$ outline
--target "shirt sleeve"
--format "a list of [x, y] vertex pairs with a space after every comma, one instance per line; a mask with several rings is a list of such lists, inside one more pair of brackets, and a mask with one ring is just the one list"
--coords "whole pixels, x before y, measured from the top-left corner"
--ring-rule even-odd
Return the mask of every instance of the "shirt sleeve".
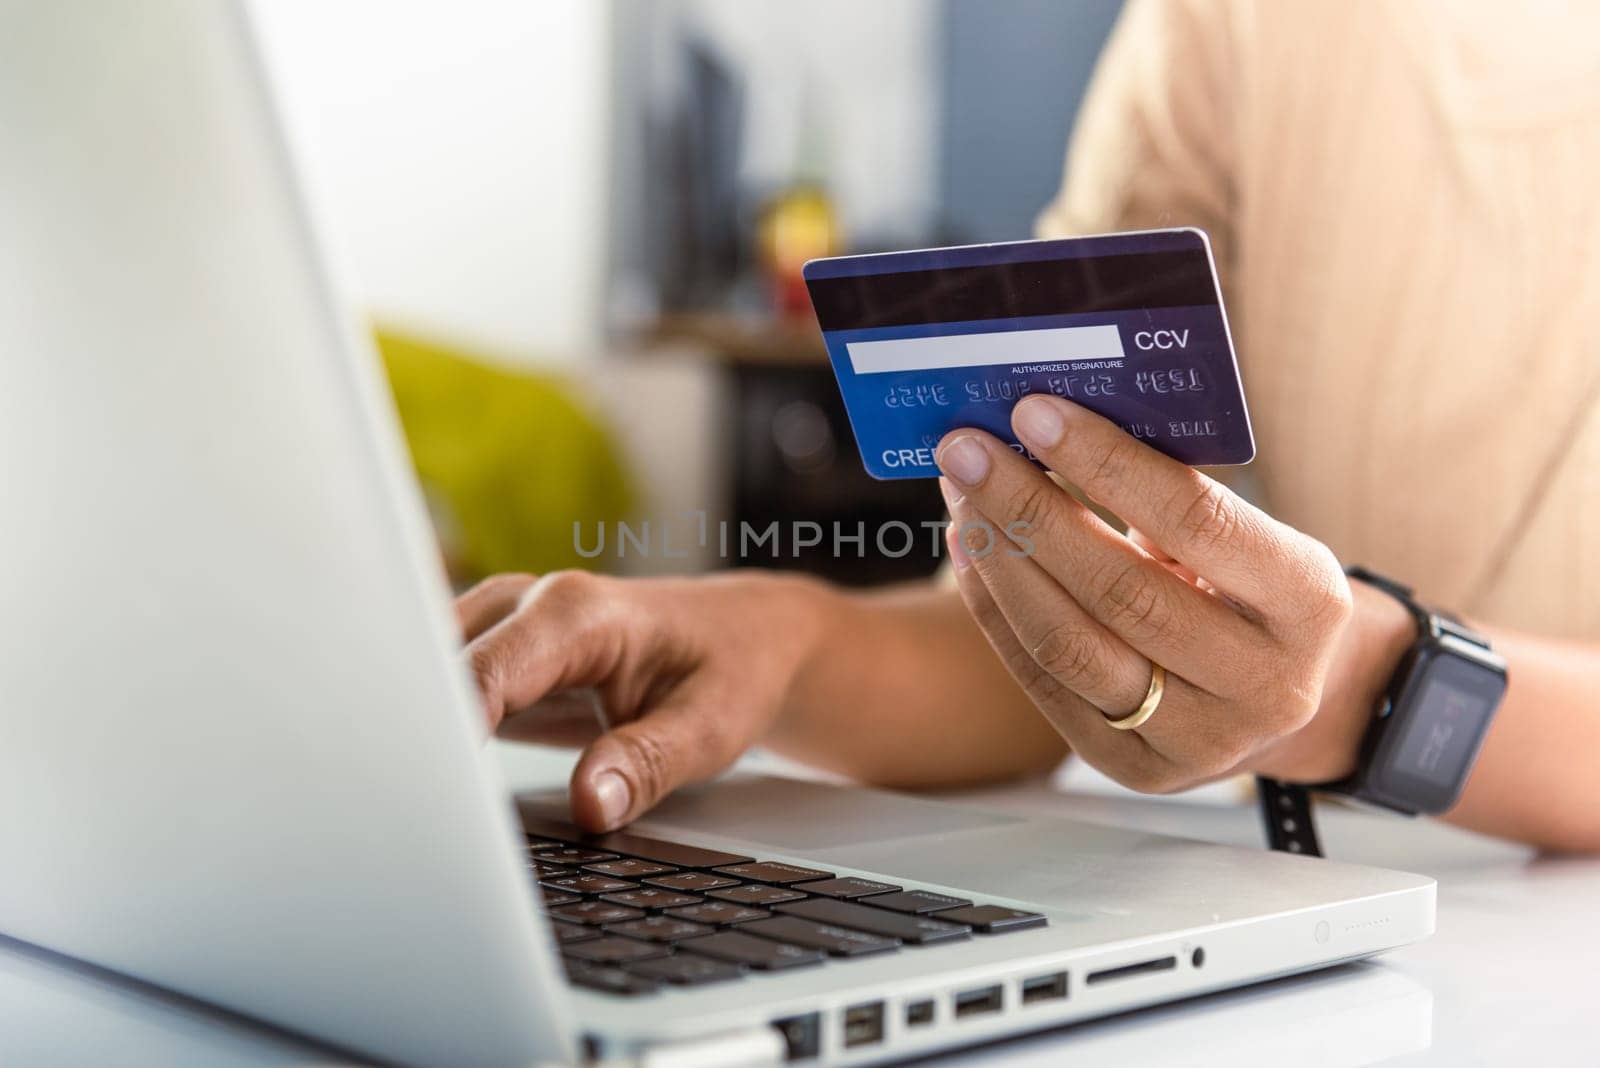
[[1063, 187], [1036, 222], [1038, 236], [1048, 237], [1182, 226], [1198, 226], [1209, 233], [1220, 271], [1226, 280], [1231, 262], [1236, 134], [1231, 105], [1236, 61], [1234, 45], [1237, 11], [1219, 0], [1129, 0], [1110, 36], [1082, 104], [1068, 148]]

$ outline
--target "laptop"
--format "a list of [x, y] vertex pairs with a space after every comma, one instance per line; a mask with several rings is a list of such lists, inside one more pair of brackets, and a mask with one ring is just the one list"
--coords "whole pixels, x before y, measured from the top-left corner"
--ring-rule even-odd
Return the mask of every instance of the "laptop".
[[1431, 933], [1435, 886], [1419, 876], [1068, 822], [1016, 818], [885, 793], [764, 777], [736, 778], [685, 792], [626, 832], [587, 838], [569, 824], [559, 796], [510, 797], [499, 777], [452, 623], [449, 594], [374, 357], [333, 282], [274, 111], [246, 16], [229, 3], [159, 0], [136, 5], [70, 1], [0, 6], [0, 645], [0, 932], [283, 1028], [363, 1059], [422, 1065], [576, 1064], [605, 1057], [653, 1064], [868, 1063], [904, 1059], [1367, 957]]

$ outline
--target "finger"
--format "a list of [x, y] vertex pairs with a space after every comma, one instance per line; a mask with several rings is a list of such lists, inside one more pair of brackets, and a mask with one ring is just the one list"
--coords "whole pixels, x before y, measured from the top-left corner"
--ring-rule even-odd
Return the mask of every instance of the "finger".
[[957, 567], [956, 582], [968, 610], [1019, 685], [1075, 753], [1117, 781], [1129, 783], [1140, 781], [1151, 773], [1150, 766], [1166, 763], [1134, 732], [1120, 732], [1105, 726], [1103, 713], [1086, 700], [1060, 684], [1031, 657], [1016, 634], [1012, 623], [996, 602], [975, 567]]
[[1173, 558], [1157, 545], [1146, 535], [1136, 527], [1129, 526], [1126, 531], [1126, 536], [1131, 541], [1163, 564], [1176, 562]]
[[593, 742], [606, 729], [607, 724], [600, 694], [592, 689], [560, 691], [539, 700], [530, 708], [506, 716], [495, 731], [496, 737], [504, 740], [568, 748], [581, 748]]
[[[979, 573], [953, 546], [952, 559], [964, 602], [1014, 677], [1079, 756], [1118, 782], [1142, 792], [1164, 793], [1186, 788], [1227, 773], [1239, 764], [1248, 741], [1231, 718], [1219, 713], [1217, 701], [1178, 676], [1169, 674], [1157, 713], [1133, 731], [1118, 731], [1108, 724], [1105, 712], [1059, 684], [1027, 653], [1010, 617], [999, 607]], [[1142, 704], [1152, 677], [1148, 662], [1136, 704]], [[1110, 718], [1130, 713], [1136, 705], [1131, 703]]]
[[[1227, 718], [1217, 716], [1206, 695], [1177, 676], [1169, 676], [1158, 714], [1134, 731], [1118, 731], [1107, 724], [1104, 712], [1054, 680], [1024, 648], [1011, 617], [1001, 608], [960, 544], [954, 525], [947, 531], [958, 586], [969, 610], [1014, 677], [1078, 755], [1116, 781], [1139, 791], [1166, 793], [1215, 777], [1238, 764], [1238, 741], [1230, 732]], [[1148, 690], [1151, 669], [1147, 663], [1139, 704]]]
[[681, 693], [674, 693], [644, 716], [604, 733], [585, 750], [573, 772], [570, 784], [572, 814], [579, 825], [593, 832], [609, 831], [637, 819], [679, 786], [711, 778], [731, 764], [741, 752], [732, 735], [721, 729], [719, 716], [733, 699], [733, 694], [720, 699], [708, 690], [687, 684]]
[[[1167, 692], [1157, 710], [1163, 714], [1148, 721], [1138, 729], [1158, 752], [1171, 753], [1181, 748], [1206, 755], [1208, 767], [1202, 779], [1222, 777], [1234, 771], [1252, 740], [1235, 718], [1211, 706], [1199, 717], [1164, 714], [1175, 708], [1189, 708], [1195, 703], [1182, 697], [1182, 687], [1188, 686], [1187, 680], [1169, 675]], [[1138, 529], [1130, 526], [1127, 531], [1128, 539], [1175, 575], [1209, 594], [1215, 590], [1210, 583], [1173, 559]], [[1207, 704], [1208, 696], [1203, 693], [1196, 695], [1199, 704]]]
[[[1037, 654], [1031, 647], [1037, 606], [1024, 604], [1019, 597], [1054, 584], [1026, 558], [1012, 558], [1021, 570], [1019, 582], [997, 582], [998, 595], [983, 576], [982, 566], [993, 556], [975, 557], [982, 545], [961, 545], [962, 516], [970, 514], [958, 494], [946, 491], [953, 524], [947, 532], [957, 583], [967, 608], [1015, 679], [1076, 753], [1113, 778], [1135, 788], [1145, 788], [1173, 770], [1173, 764], [1157, 752], [1137, 733], [1109, 728], [1103, 710], [1056, 674], [1075, 678], [1082, 663], [1101, 657], [1100, 642], [1118, 680], [1110, 685], [1129, 693], [1137, 689], [1141, 700], [1148, 681], [1148, 664], [1091, 620], [1064, 594], [1047, 609], [1067, 612], [1083, 629], [1069, 632], [1070, 622], [1061, 621], [1055, 637], [1044, 640]], [[1052, 651], [1057, 648], [1070, 650], [1062, 655]], [[1054, 672], [1045, 665], [1057, 660]], [[1136, 681], [1143, 670], [1145, 682]], [[1035, 567], [1031, 576], [1024, 568]]]
[[1128, 540], [1170, 571], [1192, 584], [1198, 584], [1198, 576], [1190, 569], [1174, 558], [1136, 527], [1129, 526], [1125, 532]]
[[1272, 593], [1302, 578], [1296, 572], [1298, 554], [1287, 529], [1206, 475], [1151, 448], [1105, 418], [1060, 398], [1036, 395], [1019, 402], [1012, 414], [1013, 428], [1022, 442], [1046, 465], [1131, 526], [1138, 528], [1171, 556], [1262, 613], [1271, 606]]
[[456, 599], [455, 608], [464, 639], [470, 642], [514, 611], [522, 594], [537, 581], [531, 574], [506, 573], [492, 576], [481, 581]]
[[607, 600], [596, 588], [603, 580], [583, 572], [560, 572], [545, 576], [522, 594], [517, 610], [468, 643], [464, 654], [481, 693], [490, 728], [495, 730], [506, 716], [528, 708], [547, 695], [563, 690], [602, 684], [611, 674], [621, 655], [621, 644], [606, 627]]
[[959, 492], [951, 493], [947, 480], [940, 478], [940, 485], [945, 494], [952, 521], [944, 533], [958, 589], [968, 613], [978, 625], [1003, 664], [1026, 693], [1043, 708], [1045, 703], [1075, 695], [1042, 668], [1022, 645], [1010, 623], [1004, 616], [978, 573], [970, 570], [971, 559], [962, 543], [960, 524], [949, 501], [959, 498]]
[[965, 483], [960, 489], [978, 516], [1024, 541], [1033, 561], [1093, 617], [1139, 653], [1202, 686], [1225, 685], [1231, 680], [1217, 677], [1217, 664], [1247, 662], [1261, 635], [1238, 613], [1167, 570], [1092, 513], [1040, 470], [993, 437], [978, 431], [957, 431], [946, 438], [936, 455], [939, 465]]
[[975, 576], [998, 609], [1019, 647], [1042, 672], [1092, 705], [1093, 709], [1119, 716], [1138, 703], [1145, 690], [1149, 671], [1147, 659], [1100, 625], [1054, 579], [973, 507], [972, 501], [941, 478], [957, 547], [971, 564], [957, 573], [969, 586]]

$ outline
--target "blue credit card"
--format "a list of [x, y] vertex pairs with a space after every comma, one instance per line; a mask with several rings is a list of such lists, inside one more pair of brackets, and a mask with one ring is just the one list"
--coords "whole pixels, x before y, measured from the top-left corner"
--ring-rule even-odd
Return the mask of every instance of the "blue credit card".
[[983, 428], [1027, 455], [1010, 430], [1010, 411], [1019, 399], [1033, 393], [1049, 393], [1072, 400], [1117, 422], [1129, 433], [1182, 462], [1197, 466], [1247, 463], [1254, 457], [1254, 441], [1208, 241], [1199, 229], [1175, 229], [1069, 239], [1032, 241], [820, 259], [807, 263], [803, 272], [866, 469], [877, 479], [937, 477], [933, 449], [948, 431], [963, 427]]

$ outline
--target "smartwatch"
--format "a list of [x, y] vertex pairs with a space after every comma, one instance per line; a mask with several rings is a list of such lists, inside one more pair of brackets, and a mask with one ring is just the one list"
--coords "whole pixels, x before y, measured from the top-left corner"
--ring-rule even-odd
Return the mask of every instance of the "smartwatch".
[[[1416, 621], [1417, 639], [1403, 657], [1381, 697], [1362, 743], [1355, 773], [1347, 778], [1310, 787], [1408, 815], [1443, 813], [1456, 804], [1507, 687], [1507, 666], [1484, 638], [1453, 616], [1421, 606], [1408, 587], [1362, 567], [1351, 567], [1346, 574], [1397, 599]], [[1306, 789], [1259, 779], [1262, 809], [1271, 847], [1299, 853], [1319, 854]]]
[[1356, 771], [1350, 778], [1318, 787], [1406, 814], [1439, 814], [1451, 808], [1459, 798], [1507, 686], [1507, 667], [1486, 639], [1450, 615], [1429, 610], [1416, 602], [1409, 588], [1366, 569], [1353, 566], [1346, 574], [1395, 597], [1411, 614], [1418, 628], [1418, 638], [1402, 659], [1380, 701], [1361, 748]]

